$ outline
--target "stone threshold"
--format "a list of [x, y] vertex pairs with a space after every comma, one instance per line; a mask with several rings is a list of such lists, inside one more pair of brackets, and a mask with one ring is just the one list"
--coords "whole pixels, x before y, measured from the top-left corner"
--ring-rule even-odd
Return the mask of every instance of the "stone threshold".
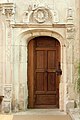
[[70, 117], [71, 115], [72, 120], [80, 120], [80, 112], [78, 108], [73, 108], [75, 109], [70, 109], [69, 112]]
[[18, 111], [10, 113], [3, 113], [5, 114], [18, 115], [67, 115], [67, 113], [63, 111], [61, 111], [58, 109], [28, 109], [25, 111]]

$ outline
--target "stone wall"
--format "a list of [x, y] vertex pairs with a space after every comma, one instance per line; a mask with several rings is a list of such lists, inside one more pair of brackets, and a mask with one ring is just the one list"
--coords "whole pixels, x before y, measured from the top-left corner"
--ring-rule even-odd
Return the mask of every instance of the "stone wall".
[[[59, 102], [61, 111], [62, 110], [67, 110], [69, 106], [69, 102], [71, 103], [72, 101], [72, 106], [70, 107], [74, 107], [75, 94], [74, 93], [74, 83], [76, 79], [77, 75], [77, 71], [76, 69], [77, 63], [79, 60], [79, 14], [78, 16], [79, 10], [79, 5], [78, 7], [79, 0], [75, 1], [76, 0], [65, 0], [67, 1], [61, 0], [47, 0], [42, 2], [41, 0], [31, 0], [33, 1], [27, 0], [28, 1], [23, 0], [9, 1], [11, 0], [2, 1], [0, 0], [0, 30], [0, 78], [0, 82], [2, 89], [0, 93], [4, 95], [3, 106], [3, 110], [4, 112], [19, 111], [23, 111], [27, 109], [28, 96], [27, 77], [27, 53], [28, 53], [27, 49], [28, 41], [37, 36], [48, 36], [55, 37], [60, 42], [61, 46], [61, 66], [63, 74], [62, 73], [61, 79], [59, 91], [60, 91], [59, 95], [60, 97]], [[9, 96], [6, 99], [6, 93], [7, 95], [9, 91]]]

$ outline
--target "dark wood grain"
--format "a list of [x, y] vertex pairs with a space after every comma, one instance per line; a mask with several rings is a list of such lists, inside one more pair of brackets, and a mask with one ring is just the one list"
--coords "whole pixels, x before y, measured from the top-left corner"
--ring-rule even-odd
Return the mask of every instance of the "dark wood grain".
[[58, 108], [59, 106], [59, 76], [57, 76], [56, 71], [58, 68], [58, 64], [60, 61], [60, 45], [58, 41], [57, 40], [50, 37], [37, 37], [35, 38], [29, 42], [28, 49], [28, 81], [29, 94], [28, 103], [29, 108]]

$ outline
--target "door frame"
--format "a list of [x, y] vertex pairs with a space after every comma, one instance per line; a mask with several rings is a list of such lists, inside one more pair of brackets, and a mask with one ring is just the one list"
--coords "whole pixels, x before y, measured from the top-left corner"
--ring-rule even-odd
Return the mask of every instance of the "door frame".
[[[27, 46], [29, 41], [35, 37], [42, 36], [49, 36], [55, 38], [60, 42], [61, 50], [61, 62], [62, 76], [60, 77], [59, 92], [59, 109], [61, 110], [65, 110], [66, 112], [66, 107], [67, 99], [66, 95], [67, 91], [67, 64], [66, 60], [67, 54], [66, 49], [67, 51], [67, 42], [65, 38], [65, 34], [61, 34], [63, 33], [60, 31], [59, 32], [57, 27], [55, 32], [55, 30], [50, 30], [44, 27], [45, 28], [40, 28], [25, 30], [22, 31], [16, 39], [16, 40], [18, 39], [21, 44]], [[26, 88], [25, 90], [26, 94], [25, 98], [24, 103], [26, 106], [27, 109], [28, 101], [28, 86], [26, 83]], [[28, 69], [28, 57], [27, 52], [28, 54], [28, 49], [26, 49], [26, 67], [25, 65], [26, 69], [26, 73]], [[26, 81], [28, 81], [28, 75], [26, 75]], [[65, 26], [63, 29], [65, 30]]]
[[[35, 108], [34, 105], [34, 99], [35, 101], [34, 94], [34, 73], [35, 75], [34, 71], [34, 62], [35, 60], [34, 55], [35, 51], [34, 53], [35, 43], [35, 39], [34, 41], [33, 39], [29, 41], [32, 43], [29, 44], [28, 42], [28, 108]], [[60, 51], [59, 50], [62, 50], [61, 49], [60, 45], [59, 47], [58, 53], [59, 51], [59, 60], [61, 63], [60, 59], [61, 60], [60, 58], [61, 54], [60, 56]], [[59, 78], [57, 78], [59, 81], [60, 83], [60, 76], [56, 76]], [[50, 37], [52, 38], [56, 40], [58, 39], [55, 39], [56, 38]], [[46, 36], [44, 37], [48, 37], [50, 36]], [[59, 86], [58, 84], [58, 88], [59, 90]], [[59, 43], [60, 44], [60, 42], [58, 41]], [[39, 35], [38, 37], [40, 37]], [[32, 67], [33, 69], [31, 69]], [[57, 99], [59, 100], [59, 98]], [[57, 102], [59, 103], [59, 101]], [[30, 50], [30, 48], [31, 48], [31, 49]], [[29, 62], [29, 60], [30, 60], [30, 61]]]

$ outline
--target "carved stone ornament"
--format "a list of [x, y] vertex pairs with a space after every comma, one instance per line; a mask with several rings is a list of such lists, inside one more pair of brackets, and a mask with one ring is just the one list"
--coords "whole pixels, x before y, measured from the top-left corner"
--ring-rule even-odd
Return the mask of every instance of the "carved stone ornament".
[[67, 27], [66, 31], [67, 29], [66, 33], [67, 39], [74, 39], [75, 33], [75, 27], [73, 26], [67, 26]]
[[45, 23], [43, 22], [49, 23], [53, 23], [53, 12], [55, 11], [53, 11], [47, 7], [43, 6], [38, 6], [40, 7], [33, 5], [36, 7], [32, 7], [30, 4], [27, 10], [27, 11], [24, 12], [23, 21], [23, 22], [28, 23], [37, 23], [35, 22], [40, 23]]
[[48, 11], [44, 8], [39, 8], [35, 10], [33, 14], [34, 19], [38, 22], [41, 23], [45, 22], [48, 18]]
[[73, 9], [72, 8], [68, 8], [67, 13], [67, 20], [73, 20]]
[[4, 100], [3, 105], [3, 109], [5, 113], [7, 113], [11, 112], [11, 101], [7, 100]]
[[4, 98], [7, 99], [11, 99], [12, 93], [12, 86], [10, 85], [5, 85], [4, 88]]
[[68, 29], [67, 27], [67, 32], [74, 32], [75, 30], [75, 28], [73, 27], [69, 27]]
[[2, 9], [2, 14], [6, 16], [8, 18], [12, 16], [13, 14], [14, 16], [15, 11], [15, 7], [14, 3], [5, 3], [1, 5]]

